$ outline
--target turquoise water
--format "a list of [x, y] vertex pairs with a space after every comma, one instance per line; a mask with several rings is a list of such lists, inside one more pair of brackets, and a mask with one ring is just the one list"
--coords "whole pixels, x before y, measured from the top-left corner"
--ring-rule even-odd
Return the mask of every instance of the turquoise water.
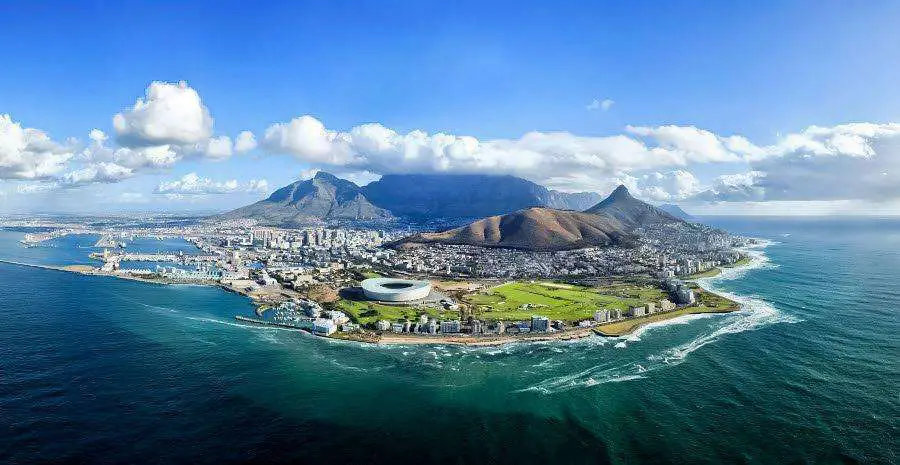
[[[6, 462], [60, 461], [115, 462], [232, 462], [236, 461], [375, 462], [635, 463], [640, 462], [752, 463], [896, 463], [900, 374], [897, 306], [900, 301], [900, 222], [892, 220], [713, 219], [706, 220], [734, 231], [766, 238], [774, 243], [754, 253], [753, 266], [705, 283], [740, 300], [746, 309], [738, 314], [694, 317], [647, 329], [629, 337], [483, 348], [375, 346], [324, 340], [295, 331], [239, 325], [232, 316], [253, 311], [246, 299], [213, 287], [155, 285], [0, 264], [0, 306], [7, 317], [0, 325], [0, 458]], [[65, 246], [25, 249], [14, 242], [19, 233], [0, 232], [0, 258], [49, 263], [76, 255]]]

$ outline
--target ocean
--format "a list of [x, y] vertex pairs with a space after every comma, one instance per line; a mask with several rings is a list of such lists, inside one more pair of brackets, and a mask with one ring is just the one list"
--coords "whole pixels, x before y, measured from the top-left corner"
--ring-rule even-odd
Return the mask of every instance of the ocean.
[[[232, 317], [254, 311], [246, 298], [213, 287], [150, 284], [0, 263], [0, 461], [6, 463], [67, 462], [100, 463], [227, 463], [232, 462], [377, 463], [897, 463], [900, 404], [900, 220], [845, 218], [718, 218], [702, 220], [737, 233], [766, 239], [770, 245], [753, 251], [752, 264], [703, 283], [742, 302], [744, 310], [733, 314], [690, 317], [644, 329], [629, 337], [468, 348], [449, 346], [377, 346], [326, 340], [291, 330], [241, 325]], [[22, 232], [0, 230], [0, 259], [43, 264], [86, 263], [93, 237], [60, 238], [46, 247], [26, 248], [17, 243]], [[146, 247], [179, 249], [190, 245], [168, 241]]]

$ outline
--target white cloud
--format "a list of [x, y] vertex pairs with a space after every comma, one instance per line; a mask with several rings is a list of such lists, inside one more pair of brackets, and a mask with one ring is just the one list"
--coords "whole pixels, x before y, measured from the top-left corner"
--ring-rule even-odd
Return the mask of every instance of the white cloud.
[[248, 182], [247, 191], [255, 193], [259, 193], [264, 194], [268, 193], [270, 189], [268, 181], [264, 179], [253, 179]]
[[64, 174], [60, 180], [63, 186], [70, 187], [98, 183], [115, 183], [134, 176], [134, 171], [130, 168], [110, 162], [96, 162], [88, 165], [82, 168]]
[[593, 99], [592, 102], [587, 105], [586, 108], [589, 111], [595, 111], [599, 110], [604, 111], [608, 111], [615, 103], [612, 99], [602, 99], [604, 100], [597, 99]]
[[183, 81], [176, 84], [154, 81], [149, 86], [144, 97], [137, 100], [133, 107], [122, 113], [115, 114], [113, 124], [119, 139], [123, 146], [178, 145], [188, 145], [200, 143], [212, 135], [213, 120], [198, 93]]
[[631, 133], [640, 136], [649, 138], [656, 142], [660, 148], [677, 152], [683, 155], [685, 160], [689, 162], [733, 162], [742, 160], [740, 154], [731, 151], [726, 148], [723, 139], [709, 131], [696, 128], [692, 126], [670, 126], [651, 127], [627, 126], [626, 130]]
[[137, 147], [121, 147], [113, 149], [104, 145], [108, 137], [102, 131], [95, 129], [90, 132], [91, 144], [83, 150], [77, 159], [89, 163], [98, 163], [102, 162], [113, 163], [136, 171], [145, 170], [157, 170], [171, 167], [182, 158], [181, 154], [175, 151], [172, 146], [168, 145]]
[[257, 147], [257, 142], [254, 135], [251, 131], [242, 131], [235, 139], [234, 147], [234, 151], [238, 153], [244, 153], [252, 150]]
[[761, 149], [767, 156], [750, 158], [751, 173], [719, 177], [711, 188], [697, 196], [696, 200], [717, 201], [791, 201], [858, 200], [883, 201], [900, 198], [900, 125], [893, 123], [886, 124], [852, 123], [828, 128], [812, 126], [799, 133], [786, 135], [775, 144]]
[[53, 141], [45, 132], [32, 128], [23, 128], [20, 123], [14, 122], [9, 114], [2, 114], [0, 118], [0, 179], [46, 179], [51, 178], [64, 170], [70, 160], [74, 155], [71, 142], [64, 145]]
[[304, 116], [287, 123], [274, 124], [267, 129], [262, 145], [271, 152], [288, 153], [315, 166], [381, 174], [398, 173], [480, 173], [517, 175], [561, 189], [598, 189], [607, 185], [609, 179], [633, 172], [685, 166], [691, 163], [730, 162], [742, 159], [739, 154], [731, 153], [710, 133], [692, 128], [656, 131], [649, 128], [630, 128], [635, 132], [641, 132], [654, 145], [623, 135], [585, 137], [563, 132], [550, 133], [530, 132], [517, 139], [501, 139], [481, 141], [473, 137], [439, 133], [431, 135], [419, 130], [402, 135], [377, 123], [360, 125], [347, 132], [330, 131], [312, 116]]
[[18, 185], [15, 190], [19, 194], [39, 194], [53, 191], [59, 188], [59, 184], [55, 182], [27, 182], [29, 183]]
[[207, 157], [216, 160], [223, 160], [229, 158], [233, 152], [231, 139], [227, 136], [219, 136], [221, 137], [211, 138], [207, 141], [204, 152]]
[[636, 179], [635, 186], [637, 188], [636, 195], [650, 200], [659, 201], [675, 201], [684, 199], [693, 196], [702, 190], [700, 181], [690, 172], [685, 170], [675, 170], [668, 173], [655, 172], [643, 175]]
[[171, 181], [164, 181], [159, 184], [153, 192], [159, 194], [164, 194], [173, 199], [178, 199], [188, 196], [198, 196], [214, 194], [225, 194], [243, 192], [259, 193], [268, 191], [268, 182], [263, 179], [256, 179], [249, 181], [246, 185], [242, 185], [236, 180], [230, 180], [221, 182], [200, 176], [195, 173], [188, 173], [179, 179]]
[[762, 200], [765, 195], [765, 190], [756, 184], [767, 175], [760, 171], [751, 171], [744, 173], [740, 173], [720, 176], [716, 178], [712, 186], [706, 190], [695, 195], [691, 200], [708, 201], [719, 201], [738, 202], [757, 201]]

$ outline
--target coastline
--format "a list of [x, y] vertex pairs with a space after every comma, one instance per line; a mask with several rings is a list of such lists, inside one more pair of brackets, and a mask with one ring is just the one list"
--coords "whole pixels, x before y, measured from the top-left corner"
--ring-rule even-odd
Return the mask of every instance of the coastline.
[[[444, 335], [415, 335], [388, 333], [379, 334], [371, 333], [356, 334], [348, 333], [336, 333], [326, 338], [334, 340], [389, 345], [452, 345], [476, 347], [496, 346], [515, 343], [521, 343], [575, 340], [593, 336], [612, 338], [630, 335], [649, 325], [656, 324], [676, 323], [680, 319], [695, 315], [731, 313], [742, 310], [741, 304], [713, 290], [705, 280], [722, 278], [722, 269], [716, 267], [716, 274], [701, 276], [691, 276], [687, 278], [705, 292], [732, 303], [729, 309], [705, 307], [686, 307], [667, 312], [662, 312], [638, 318], [619, 321], [583, 328], [578, 328], [556, 332], [494, 336]], [[206, 282], [151, 279], [125, 274], [103, 272], [89, 265], [50, 265], [32, 264], [0, 259], [0, 263], [60, 271], [92, 276], [104, 276], [160, 285], [181, 284], [189, 284], [219, 287], [226, 291], [243, 295], [255, 303], [259, 301], [242, 289], [219, 282]], [[751, 259], [724, 269], [736, 271], [752, 267], [758, 262], [757, 256], [751, 255]], [[747, 249], [749, 250], [765, 248], [769, 243]], [[258, 308], [256, 316], [262, 316]]]

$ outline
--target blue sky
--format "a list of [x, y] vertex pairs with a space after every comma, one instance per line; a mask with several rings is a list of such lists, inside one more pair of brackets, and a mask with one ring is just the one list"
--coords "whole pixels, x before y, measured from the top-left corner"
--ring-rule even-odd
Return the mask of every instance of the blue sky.
[[[79, 210], [87, 203], [105, 210], [130, 209], [198, 210], [231, 208], [263, 196], [260, 192], [214, 187], [235, 179], [239, 186], [264, 178], [272, 190], [318, 168], [340, 172], [354, 179], [370, 179], [385, 171], [445, 170], [516, 174], [564, 190], [604, 190], [621, 181], [655, 201], [677, 201], [713, 211], [772, 208], [795, 201], [830, 209], [861, 205], [880, 213], [897, 211], [898, 190], [888, 186], [898, 177], [893, 122], [900, 121], [900, 69], [893, 58], [900, 43], [898, 2], [574, 2], [557, 5], [550, 2], [322, 2], [251, 3], [241, 2], [85, 2], [74, 4], [47, 2], [0, 6], [0, 28], [9, 41], [0, 51], [0, 112], [20, 127], [40, 130], [73, 154], [51, 175], [11, 169], [0, 183], [0, 211], [44, 209]], [[62, 176], [101, 160], [81, 154], [93, 129], [104, 131], [110, 148], [124, 146], [112, 120], [116, 113], [129, 114], [154, 81], [175, 84], [182, 81], [197, 94], [214, 121], [210, 135], [234, 138], [242, 131], [253, 131], [259, 147], [218, 161], [175, 148], [177, 161], [152, 168], [129, 166], [127, 176], [65, 184]], [[392, 154], [367, 152], [363, 141], [329, 148], [327, 156], [298, 144], [263, 140], [268, 127], [310, 114], [332, 132], [347, 133], [361, 124], [376, 123], [402, 136], [412, 131], [469, 136], [490, 147], [471, 156], [486, 163], [426, 162], [401, 165]], [[569, 140], [554, 140], [551, 148], [521, 141], [525, 133], [534, 132], [600, 139], [623, 135], [652, 149], [675, 151], [672, 163], [608, 161], [620, 156], [602, 140], [588, 140], [568, 154]], [[769, 155], [706, 156], [718, 149], [697, 146], [687, 127], [723, 138], [740, 134]], [[847, 192], [823, 192], [798, 177], [809, 176], [826, 185], [838, 169], [860, 165], [874, 176]], [[207, 192], [175, 185], [167, 196], [159, 184], [176, 182], [192, 172], [215, 188]], [[560, 169], [551, 173], [510, 159], [533, 156]], [[839, 141], [860, 137], [868, 152], [843, 151]], [[605, 153], [587, 169], [570, 159], [582, 159], [593, 150]], [[693, 178], [688, 184], [672, 182], [674, 171], [688, 171]], [[791, 134], [808, 138], [800, 149], [785, 141]], [[607, 109], [587, 109], [593, 100], [612, 100]], [[803, 131], [814, 125], [831, 130], [813, 134]], [[845, 127], [846, 123], [868, 123], [879, 127]], [[512, 149], [494, 141], [520, 141]], [[679, 133], [658, 130], [669, 126], [686, 130]], [[829, 147], [816, 152], [814, 141]], [[409, 140], [397, 150], [408, 152]]]

